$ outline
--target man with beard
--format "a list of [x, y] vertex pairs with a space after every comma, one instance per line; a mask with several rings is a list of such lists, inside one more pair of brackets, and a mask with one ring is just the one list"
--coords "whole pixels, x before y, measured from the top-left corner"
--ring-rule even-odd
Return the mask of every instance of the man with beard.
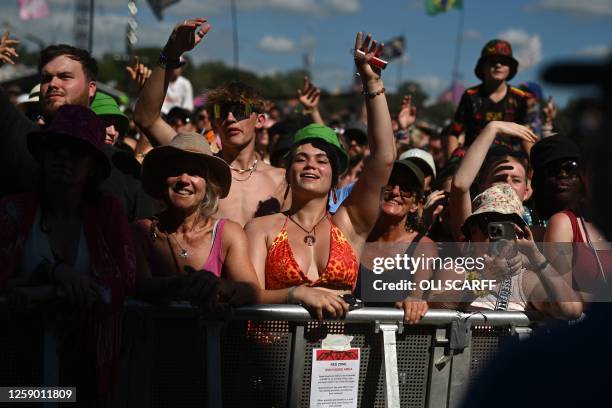
[[[47, 124], [52, 119], [59, 108], [66, 104], [71, 104], [89, 107], [96, 94], [96, 78], [98, 70], [97, 62], [87, 51], [63, 44], [50, 46], [41, 51], [38, 67], [41, 83], [40, 107]], [[0, 168], [5, 176], [0, 183], [0, 196], [12, 193], [34, 190], [39, 180], [39, 167], [27, 148], [26, 135], [38, 129], [37, 125], [31, 121], [11, 104], [5, 92], [0, 89], [0, 134], [2, 134], [0, 149]], [[111, 174], [101, 186], [103, 192], [114, 196], [122, 203], [130, 220], [155, 214], [158, 204], [152, 198], [144, 193], [138, 179], [138, 171], [128, 170], [118, 164], [123, 162], [118, 155], [120, 151], [111, 145], [104, 145], [103, 151], [111, 162]]]

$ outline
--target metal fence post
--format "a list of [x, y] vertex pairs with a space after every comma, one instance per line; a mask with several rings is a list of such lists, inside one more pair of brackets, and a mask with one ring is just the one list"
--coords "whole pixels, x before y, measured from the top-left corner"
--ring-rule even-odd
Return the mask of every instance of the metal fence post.
[[[43, 385], [51, 387], [59, 385], [59, 368], [58, 341], [57, 332], [54, 327], [50, 322], [46, 321], [45, 323], [43, 338]], [[55, 402], [46, 402], [42, 404], [44, 408], [55, 408], [59, 405]]]
[[222, 376], [221, 369], [221, 323], [219, 322], [211, 321], [206, 323], [206, 375], [208, 391], [207, 395], [208, 401], [208, 408], [222, 408], [222, 387], [221, 380]]
[[437, 328], [435, 334], [432, 344], [432, 349], [427, 391], [427, 402], [426, 406], [429, 408], [438, 408], [447, 406], [448, 398], [450, 371], [450, 364], [441, 363], [445, 358], [445, 351], [448, 345], [447, 332], [446, 328]]
[[384, 368], [385, 372], [384, 379], [385, 401], [385, 408], [400, 408], [400, 403], [399, 382], [398, 378], [396, 334], [398, 331], [398, 324], [386, 324], [376, 323], [376, 332], [381, 331], [383, 336], [382, 349], [384, 360]]
[[303, 377], [305, 360], [305, 354], [306, 344], [304, 336], [305, 331], [304, 324], [294, 324], [292, 332], [292, 345], [289, 364], [290, 364], [290, 375], [288, 395], [288, 408], [294, 408], [299, 406], [302, 399], [302, 387], [304, 379]]

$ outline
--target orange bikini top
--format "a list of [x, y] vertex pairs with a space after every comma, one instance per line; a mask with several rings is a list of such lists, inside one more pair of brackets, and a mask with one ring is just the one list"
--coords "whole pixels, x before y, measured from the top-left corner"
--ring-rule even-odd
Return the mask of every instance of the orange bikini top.
[[281, 230], [274, 240], [267, 254], [265, 268], [266, 289], [282, 289], [294, 286], [304, 285], [325, 287], [335, 289], [347, 289], [354, 290], [358, 274], [359, 264], [352, 247], [340, 229], [334, 225], [328, 213], [327, 218], [331, 224], [330, 237], [330, 248], [328, 262], [323, 272], [319, 274], [319, 279], [313, 282], [303, 273], [294, 257], [289, 243], [287, 229], [288, 216]]

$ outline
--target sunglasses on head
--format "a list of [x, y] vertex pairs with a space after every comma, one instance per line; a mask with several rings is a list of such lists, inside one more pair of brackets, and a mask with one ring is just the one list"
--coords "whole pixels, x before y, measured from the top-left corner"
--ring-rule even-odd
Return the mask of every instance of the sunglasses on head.
[[550, 165], [546, 169], [546, 177], [552, 177], [560, 174], [562, 171], [569, 176], [577, 176], [579, 172], [579, 165], [577, 161], [573, 160], [567, 160], [563, 161], [559, 161]]
[[215, 119], [220, 120], [224, 120], [228, 115], [231, 112], [234, 117], [237, 121], [241, 121], [250, 117], [253, 112], [251, 104], [247, 103], [237, 102], [225, 102], [221, 103], [214, 103], [214, 113]]

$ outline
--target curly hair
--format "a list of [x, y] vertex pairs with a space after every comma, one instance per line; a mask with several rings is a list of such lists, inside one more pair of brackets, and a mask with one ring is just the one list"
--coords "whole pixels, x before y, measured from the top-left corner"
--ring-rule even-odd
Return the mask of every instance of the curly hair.
[[208, 92], [207, 96], [206, 109], [210, 118], [214, 118], [214, 106], [216, 103], [229, 102], [241, 102], [251, 104], [252, 112], [259, 113], [263, 113], [264, 109], [264, 99], [255, 89], [245, 83], [238, 81], [233, 81], [216, 88]]

